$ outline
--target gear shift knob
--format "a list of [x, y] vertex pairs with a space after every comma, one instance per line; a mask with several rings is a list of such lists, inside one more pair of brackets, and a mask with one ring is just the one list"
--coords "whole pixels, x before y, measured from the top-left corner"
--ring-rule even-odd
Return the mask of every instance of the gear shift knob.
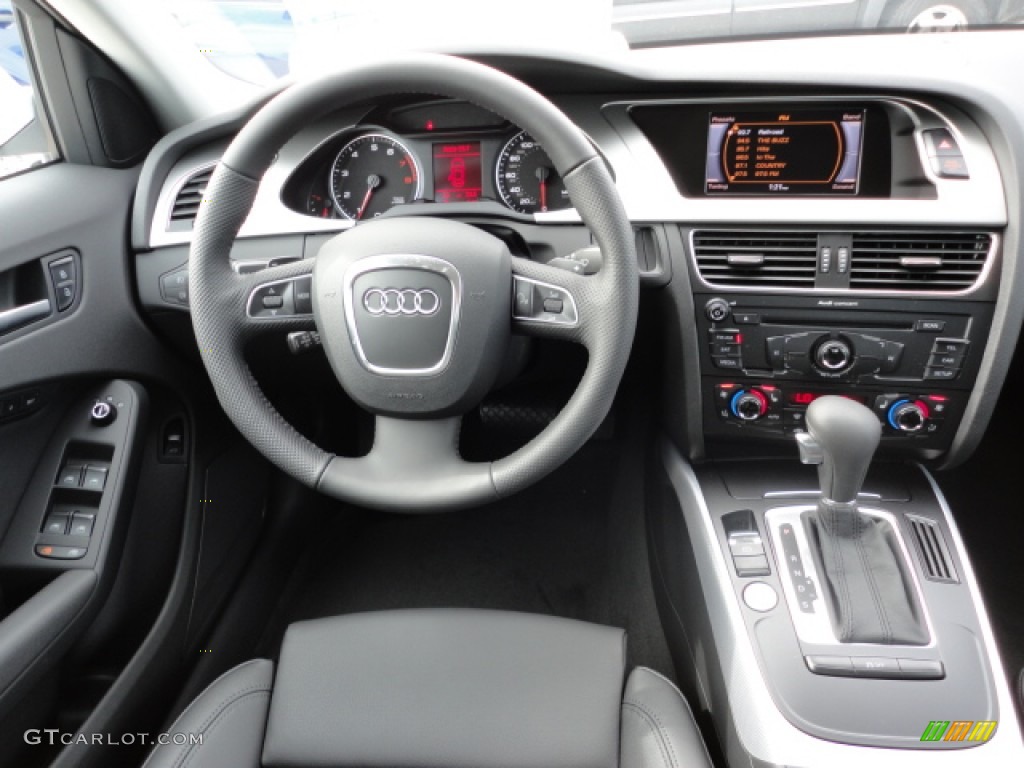
[[818, 464], [818, 474], [823, 499], [836, 503], [849, 504], [855, 503], [880, 439], [881, 427], [878, 420], [871, 410], [858, 402], [838, 396], [823, 396], [813, 401], [808, 408], [805, 421], [807, 432], [797, 436], [802, 462], [809, 464]]

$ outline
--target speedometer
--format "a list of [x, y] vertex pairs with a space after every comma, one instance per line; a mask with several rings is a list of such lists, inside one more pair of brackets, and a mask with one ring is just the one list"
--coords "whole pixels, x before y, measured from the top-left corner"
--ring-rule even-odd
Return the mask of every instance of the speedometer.
[[500, 152], [496, 168], [496, 185], [503, 200], [507, 206], [521, 213], [545, 212], [568, 208], [572, 205], [562, 180], [545, 151], [531, 136], [523, 131], [509, 140]]
[[392, 207], [418, 199], [422, 193], [422, 174], [415, 157], [408, 148], [396, 139], [381, 133], [367, 133], [354, 138], [341, 149], [334, 162], [331, 172], [331, 195], [338, 210], [348, 218], [358, 220], [379, 216]]

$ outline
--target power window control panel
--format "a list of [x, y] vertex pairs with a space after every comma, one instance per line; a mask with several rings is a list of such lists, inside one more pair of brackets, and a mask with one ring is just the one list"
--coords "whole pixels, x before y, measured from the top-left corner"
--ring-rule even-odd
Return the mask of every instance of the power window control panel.
[[96, 528], [97, 514], [110, 470], [110, 462], [102, 459], [96, 451], [80, 447], [70, 447], [71, 455], [62, 461], [51, 495], [49, 510], [38, 533], [33, 550], [38, 557], [55, 560], [79, 560], [87, 554]]

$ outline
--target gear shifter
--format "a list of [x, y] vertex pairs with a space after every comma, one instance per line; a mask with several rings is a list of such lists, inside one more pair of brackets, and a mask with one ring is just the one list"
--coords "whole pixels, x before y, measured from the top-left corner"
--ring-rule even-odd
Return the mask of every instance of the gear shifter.
[[880, 439], [881, 428], [877, 419], [869, 409], [853, 400], [834, 396], [824, 396], [811, 403], [806, 414], [807, 432], [796, 434], [802, 462], [817, 465], [822, 494], [817, 510], [804, 517], [811, 548], [822, 568], [826, 599], [839, 642], [920, 645], [929, 641], [907, 573], [907, 567], [890, 523], [882, 517], [865, 513], [858, 508], [857, 498]]

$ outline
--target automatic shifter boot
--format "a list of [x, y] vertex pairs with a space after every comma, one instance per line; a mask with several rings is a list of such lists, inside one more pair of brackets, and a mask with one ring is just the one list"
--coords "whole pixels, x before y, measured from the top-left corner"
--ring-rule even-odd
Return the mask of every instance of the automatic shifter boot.
[[837, 639], [844, 643], [863, 643], [913, 645], [927, 645], [928, 635], [906, 573], [901, 565], [902, 556], [890, 525], [887, 521], [864, 514], [851, 505], [834, 505], [823, 502], [807, 519], [812, 547], [817, 550], [824, 575], [824, 589]]
[[818, 464], [822, 496], [817, 510], [805, 518], [812, 550], [822, 567], [825, 597], [838, 639], [845, 643], [861, 643], [923, 645], [929, 640], [895, 533], [887, 521], [864, 514], [857, 507], [857, 498], [880, 438], [880, 425], [875, 415], [860, 403], [840, 397], [826, 396], [816, 400], [809, 406], [806, 417], [807, 433], [797, 436], [803, 462]]

